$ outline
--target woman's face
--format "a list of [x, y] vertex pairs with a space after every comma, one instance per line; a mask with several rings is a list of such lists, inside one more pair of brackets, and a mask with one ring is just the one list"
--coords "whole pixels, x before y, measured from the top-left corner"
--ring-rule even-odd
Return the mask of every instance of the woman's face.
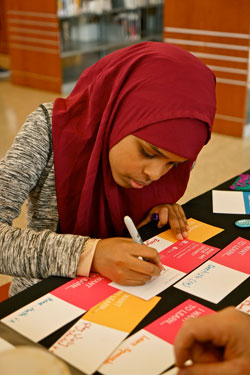
[[109, 152], [109, 160], [113, 178], [118, 185], [124, 188], [133, 188], [140, 189], [159, 179], [169, 171], [173, 167], [187, 160], [187, 159], [157, 147], [139, 138], [132, 135], [128, 135], [111, 148]]

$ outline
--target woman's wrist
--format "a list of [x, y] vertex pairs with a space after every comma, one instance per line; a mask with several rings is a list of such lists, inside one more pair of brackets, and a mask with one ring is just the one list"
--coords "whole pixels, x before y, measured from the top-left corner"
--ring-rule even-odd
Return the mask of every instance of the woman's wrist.
[[95, 239], [89, 238], [84, 244], [82, 250], [79, 260], [77, 268], [77, 275], [82, 276], [89, 276], [94, 255], [95, 254], [96, 246], [100, 239]]

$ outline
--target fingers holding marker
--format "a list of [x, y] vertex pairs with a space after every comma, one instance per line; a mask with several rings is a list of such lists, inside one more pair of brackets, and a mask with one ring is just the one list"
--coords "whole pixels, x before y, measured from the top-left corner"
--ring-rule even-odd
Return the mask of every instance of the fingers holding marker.
[[132, 221], [128, 216], [124, 220], [133, 239], [121, 238], [113, 238], [100, 240], [97, 244], [92, 264], [92, 270], [100, 273], [112, 280], [123, 285], [143, 285], [153, 277], [158, 276], [163, 268], [160, 262], [160, 258], [158, 253], [155, 249], [145, 245]]
[[160, 271], [164, 268], [163, 267], [160, 262], [160, 257], [158, 253], [154, 248], [145, 245], [142, 245], [134, 247], [133, 255], [135, 262], [135, 266], [138, 271], [139, 272], [152, 274], [152, 276], [160, 275]]
[[[112, 238], [99, 241], [96, 247], [91, 270], [97, 272], [118, 283], [124, 285], [142, 285], [144, 284], [153, 277], [159, 275], [161, 270], [159, 264], [159, 256], [156, 250], [145, 245], [137, 244], [132, 239], [122, 238]], [[145, 261], [138, 258], [141, 257], [147, 257], [150, 261]]]
[[[142, 245], [144, 244], [142, 239], [135, 225], [132, 220], [129, 216], [125, 216], [124, 218], [124, 222], [134, 242]], [[162, 269], [162, 265], [161, 267], [160, 262], [159, 256], [156, 250], [154, 250], [154, 256], [152, 253], [152, 248], [149, 256], [144, 256], [140, 254], [139, 253], [138, 257], [143, 259], [144, 260], [155, 263], [156, 264]], [[145, 244], [144, 250], [146, 251], [150, 251], [148, 247]], [[140, 249], [140, 253], [142, 251], [141, 247]]]

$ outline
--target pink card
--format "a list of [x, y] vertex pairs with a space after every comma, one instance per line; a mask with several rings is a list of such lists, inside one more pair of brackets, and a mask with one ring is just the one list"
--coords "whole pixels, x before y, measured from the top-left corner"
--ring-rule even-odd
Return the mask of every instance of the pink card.
[[144, 328], [147, 331], [155, 335], [173, 345], [176, 336], [183, 322], [188, 319], [197, 317], [203, 315], [207, 315], [215, 312], [214, 311], [190, 299], [189, 299], [184, 302], [161, 317], [149, 325]]
[[185, 239], [186, 240], [179, 241], [170, 246], [164, 250], [160, 252], [161, 263], [168, 266], [180, 271], [187, 273], [191, 271], [219, 251], [219, 249], [205, 244], [196, 242], [191, 240]]
[[104, 277], [99, 274], [93, 273], [88, 277], [78, 277], [59, 287], [50, 293], [65, 301], [73, 305], [81, 308], [87, 311], [92, 307], [116, 292], [117, 289], [109, 285], [110, 281]]
[[250, 241], [241, 237], [239, 237], [236, 239], [217, 254], [212, 258], [213, 261], [220, 264], [241, 272], [245, 273], [250, 275]]

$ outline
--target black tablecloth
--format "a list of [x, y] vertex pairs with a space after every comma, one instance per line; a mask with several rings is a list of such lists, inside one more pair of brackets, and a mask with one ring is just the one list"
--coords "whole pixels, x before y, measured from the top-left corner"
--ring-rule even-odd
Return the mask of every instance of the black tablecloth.
[[[211, 190], [191, 200], [187, 203], [183, 205], [187, 218], [193, 218], [224, 229], [224, 231], [209, 239], [205, 243], [218, 248], [222, 249], [239, 236], [250, 240], [250, 229], [241, 229], [235, 226], [235, 221], [241, 218], [250, 218], [250, 215], [214, 214], [212, 210], [212, 190]], [[155, 308], [148, 314], [138, 326], [134, 329], [133, 333], [144, 327], [151, 322], [189, 298], [210, 308], [216, 311], [230, 305], [236, 305], [250, 295], [250, 278], [249, 278], [235, 289], [219, 303], [215, 304], [199, 298], [177, 289], [172, 286], [159, 294], [162, 298]], [[59, 277], [51, 277], [8, 299], [0, 304], [0, 319], [49, 292], [71, 279]], [[168, 226], [158, 229], [155, 222], [152, 222], [139, 230], [143, 240], [145, 240], [154, 236], [168, 229]], [[50, 346], [67, 330], [80, 318], [77, 319], [66, 325], [41, 341], [40, 344], [46, 347]], [[216, 187], [215, 190], [229, 190], [229, 186], [234, 182], [237, 176]], [[249, 170], [243, 173], [250, 173]]]

